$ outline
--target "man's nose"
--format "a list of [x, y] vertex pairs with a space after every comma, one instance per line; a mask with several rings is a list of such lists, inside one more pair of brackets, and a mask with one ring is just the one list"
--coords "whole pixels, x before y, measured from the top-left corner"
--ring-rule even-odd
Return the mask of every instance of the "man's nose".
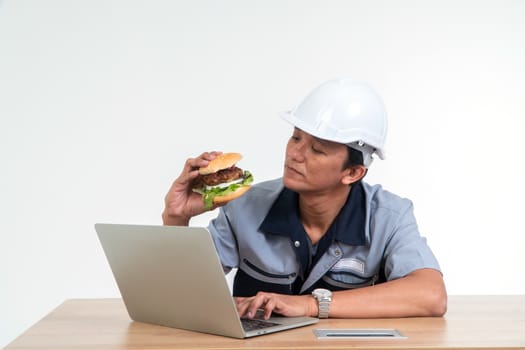
[[300, 162], [304, 160], [305, 150], [306, 150], [306, 146], [303, 142], [299, 142], [291, 146], [290, 155], [294, 161], [298, 161]]

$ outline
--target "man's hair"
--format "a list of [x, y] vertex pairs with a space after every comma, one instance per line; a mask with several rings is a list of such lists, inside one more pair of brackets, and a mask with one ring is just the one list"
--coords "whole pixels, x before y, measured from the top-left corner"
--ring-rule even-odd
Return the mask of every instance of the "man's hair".
[[[343, 166], [343, 169], [355, 167], [353, 166], [364, 166], [364, 163], [363, 156], [362, 152], [351, 147], [347, 147], [347, 151], [348, 155], [346, 160]], [[368, 168], [362, 178], [353, 183], [357, 183], [359, 182], [365, 177], [368, 170]]]
[[353, 166], [364, 165], [363, 155], [362, 152], [351, 147], [347, 147], [347, 152], [348, 154], [347, 159], [343, 166], [343, 168], [348, 168]]

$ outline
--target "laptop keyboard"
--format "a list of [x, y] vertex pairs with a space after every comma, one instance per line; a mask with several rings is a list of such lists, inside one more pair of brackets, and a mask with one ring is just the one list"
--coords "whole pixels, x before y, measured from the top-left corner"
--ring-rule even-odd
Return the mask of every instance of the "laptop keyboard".
[[241, 320], [242, 326], [245, 331], [249, 331], [258, 330], [270, 327], [279, 325], [279, 323], [276, 323], [268, 321], [257, 319], [253, 319], [241, 318]]

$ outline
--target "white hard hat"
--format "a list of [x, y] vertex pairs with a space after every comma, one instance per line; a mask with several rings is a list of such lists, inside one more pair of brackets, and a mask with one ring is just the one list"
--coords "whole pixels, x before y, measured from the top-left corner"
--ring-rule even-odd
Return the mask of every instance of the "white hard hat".
[[379, 95], [367, 84], [348, 78], [338, 78], [324, 83], [313, 90], [291, 111], [280, 113], [281, 117], [296, 127], [318, 138], [338, 142], [363, 152], [364, 164], [367, 168], [373, 160], [372, 156], [375, 152], [383, 160], [385, 156], [384, 147], [387, 130], [387, 119], [385, 107]]

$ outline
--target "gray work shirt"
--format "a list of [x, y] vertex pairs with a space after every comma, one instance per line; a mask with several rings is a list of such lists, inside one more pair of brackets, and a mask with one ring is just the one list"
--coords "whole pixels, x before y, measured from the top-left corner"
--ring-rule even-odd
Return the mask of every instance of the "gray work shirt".
[[402, 277], [418, 269], [429, 268], [440, 270], [439, 265], [424, 237], [420, 235], [414, 215], [412, 202], [384, 190], [378, 185], [372, 186], [364, 182], [353, 185], [346, 203], [321, 241], [313, 250], [300, 219], [297, 204], [298, 194], [283, 187], [282, 178], [256, 184], [243, 196], [221, 208], [218, 217], [210, 222], [209, 228], [225, 272], [238, 267], [234, 282], [233, 294], [237, 296], [250, 296], [262, 291], [289, 294], [309, 294], [314, 288], [323, 287], [333, 291], [363, 287]]

